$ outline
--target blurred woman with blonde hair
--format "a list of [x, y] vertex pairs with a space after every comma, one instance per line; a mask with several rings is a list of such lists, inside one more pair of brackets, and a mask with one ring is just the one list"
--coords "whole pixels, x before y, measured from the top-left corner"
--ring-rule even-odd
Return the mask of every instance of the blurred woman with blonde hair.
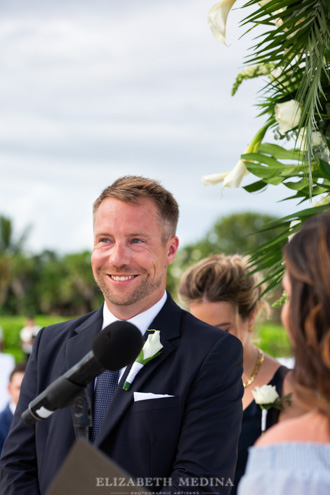
[[243, 418], [238, 450], [238, 457], [234, 485], [231, 494], [236, 493], [238, 483], [245, 470], [249, 447], [253, 445], [262, 432], [283, 419], [300, 414], [301, 410], [294, 405], [283, 401], [283, 411], [273, 407], [269, 409], [264, 427], [262, 427], [262, 412], [254, 397], [256, 387], [267, 385], [274, 387], [278, 396], [286, 396], [292, 392], [290, 370], [272, 357], [266, 354], [254, 344], [252, 337], [255, 321], [262, 309], [269, 311], [268, 304], [260, 297], [265, 287], [261, 283], [261, 275], [256, 273], [250, 274], [248, 267], [248, 258], [238, 255], [226, 256], [222, 254], [217, 254], [202, 260], [188, 269], [184, 274], [179, 284], [179, 296], [182, 303], [186, 305], [194, 316], [212, 325], [227, 331], [239, 338], [242, 343], [244, 351], [242, 380], [244, 388], [243, 405]]

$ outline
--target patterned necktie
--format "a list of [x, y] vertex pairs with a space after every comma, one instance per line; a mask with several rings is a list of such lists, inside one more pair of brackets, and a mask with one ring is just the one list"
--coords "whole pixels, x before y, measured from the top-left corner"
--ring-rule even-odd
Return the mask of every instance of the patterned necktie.
[[94, 396], [93, 413], [93, 425], [91, 438], [93, 443], [94, 443], [99, 430], [118, 384], [119, 371], [113, 371], [105, 370], [102, 374], [98, 376], [96, 384]]

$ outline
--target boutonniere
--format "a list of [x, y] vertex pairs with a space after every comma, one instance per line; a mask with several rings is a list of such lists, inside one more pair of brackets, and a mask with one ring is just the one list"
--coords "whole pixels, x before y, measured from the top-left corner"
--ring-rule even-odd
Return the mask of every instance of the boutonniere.
[[160, 355], [161, 350], [163, 346], [160, 341], [160, 330], [146, 330], [149, 332], [153, 332], [148, 337], [140, 353], [137, 358], [133, 364], [124, 384], [123, 387], [124, 390], [128, 391], [136, 376], [139, 371], [151, 360]]
[[271, 385], [264, 385], [261, 387], [256, 387], [252, 392], [255, 401], [260, 407], [262, 411], [261, 426], [261, 430], [263, 434], [266, 428], [266, 422], [267, 414], [269, 409], [274, 408], [281, 410], [284, 410], [283, 402], [287, 402], [291, 404], [292, 393], [282, 397], [280, 397], [276, 390], [276, 387]]

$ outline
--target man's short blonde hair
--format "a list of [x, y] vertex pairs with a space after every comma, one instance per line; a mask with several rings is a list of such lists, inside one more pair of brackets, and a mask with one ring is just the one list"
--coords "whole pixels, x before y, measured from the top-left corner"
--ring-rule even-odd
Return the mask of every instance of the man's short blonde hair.
[[99, 207], [104, 200], [108, 198], [112, 198], [117, 199], [126, 203], [137, 203], [142, 199], [147, 198], [153, 201], [157, 208], [160, 221], [163, 241], [167, 241], [170, 237], [175, 235], [179, 216], [179, 208], [177, 202], [171, 193], [167, 190], [158, 182], [154, 180], [140, 176], [125, 176], [118, 179], [104, 190], [96, 200], [93, 205], [93, 213], [94, 217]]

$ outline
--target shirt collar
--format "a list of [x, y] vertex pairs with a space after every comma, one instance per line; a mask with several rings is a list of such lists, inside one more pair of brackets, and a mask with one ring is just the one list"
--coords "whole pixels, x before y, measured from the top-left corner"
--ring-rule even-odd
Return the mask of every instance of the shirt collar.
[[[156, 316], [160, 311], [166, 302], [167, 296], [166, 290], [161, 299], [155, 304], [151, 307], [145, 311], [141, 313], [136, 315], [127, 321], [135, 325], [140, 331], [143, 336], [144, 334]], [[110, 312], [105, 302], [103, 308], [103, 323], [102, 330], [107, 326], [114, 322], [119, 320]]]
[[9, 404], [10, 411], [11, 411], [13, 415], [14, 415], [16, 408], [16, 404], [12, 401], [10, 401]]

